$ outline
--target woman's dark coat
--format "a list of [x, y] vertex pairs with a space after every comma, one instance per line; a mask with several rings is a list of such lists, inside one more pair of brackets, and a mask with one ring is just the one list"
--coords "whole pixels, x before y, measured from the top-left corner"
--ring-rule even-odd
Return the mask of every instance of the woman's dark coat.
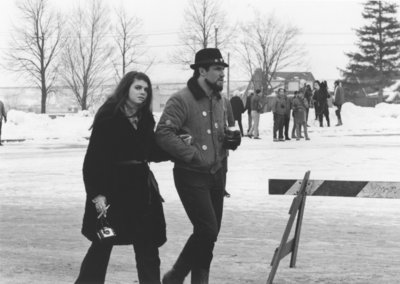
[[243, 102], [241, 98], [237, 96], [235, 96], [230, 99], [230, 105], [231, 103], [234, 119], [235, 120], [240, 120], [242, 115], [242, 114], [245, 110]]
[[314, 93], [313, 99], [315, 103], [314, 104], [315, 107], [318, 113], [322, 114], [323, 113], [328, 109], [328, 99], [330, 96], [328, 92], [320, 89], [321, 90], [315, 90]]
[[[101, 111], [96, 117], [86, 155], [84, 160], [83, 171], [84, 182], [87, 196], [82, 232], [89, 240], [93, 241], [97, 239], [96, 233], [98, 226], [97, 214], [92, 199], [100, 194], [105, 196], [110, 207], [107, 212], [107, 219], [110, 225], [115, 231], [117, 236], [113, 244], [131, 244], [137, 241], [150, 241], [160, 247], [166, 240], [166, 225], [160, 195], [149, 183], [149, 177], [150, 171], [148, 165], [145, 161], [157, 161], [166, 160], [166, 154], [155, 144], [154, 131], [155, 122], [151, 113], [142, 116], [139, 121], [137, 131], [120, 110], [114, 111], [115, 105], [110, 105]], [[128, 161], [139, 161], [133, 163]]]

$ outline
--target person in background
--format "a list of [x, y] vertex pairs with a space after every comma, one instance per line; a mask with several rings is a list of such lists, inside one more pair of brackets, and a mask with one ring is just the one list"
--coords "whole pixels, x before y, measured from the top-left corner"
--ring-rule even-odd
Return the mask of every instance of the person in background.
[[[235, 121], [234, 112], [230, 102], [227, 97], [223, 97], [224, 102], [225, 122], [225, 130], [235, 126]], [[224, 196], [228, 198], [232, 196], [230, 194], [226, 189], [226, 180], [228, 169], [228, 161], [229, 151], [227, 151], [227, 155], [226, 156], [223, 160], [222, 162], [225, 173], [224, 178], [225, 176], [224, 185]]]
[[313, 92], [311, 100], [312, 98], [312, 103], [314, 107], [315, 113], [315, 120], [318, 120], [319, 118], [319, 112], [320, 110], [319, 103], [318, 99], [320, 95], [320, 82], [317, 80], [315, 80], [313, 84]]
[[[156, 129], [156, 138], [159, 145], [175, 159], [175, 165], [173, 170], [175, 185], [187, 215], [193, 226], [193, 231], [173, 266], [163, 277], [162, 284], [183, 283], [187, 275], [191, 272], [191, 283], [208, 283], [214, 247], [221, 227], [223, 208], [226, 169], [222, 164], [227, 155], [227, 150], [224, 146], [225, 127], [226, 123], [224, 105], [221, 93], [224, 82], [224, 69], [229, 66], [224, 61], [218, 48], [205, 48], [197, 52], [195, 56], [195, 63], [190, 66], [194, 71], [185, 88], [172, 95], [167, 102]], [[178, 135], [183, 132], [193, 137], [191, 144], [185, 144]]]
[[248, 120], [247, 136], [249, 136], [249, 133], [252, 126], [252, 122], [251, 107], [251, 100], [254, 95], [254, 92], [251, 90], [250, 89], [249, 94], [246, 99], [245, 110], [247, 110]]
[[230, 103], [232, 108], [234, 120], [237, 121], [240, 131], [240, 132], [242, 136], [244, 135], [243, 131], [242, 120], [242, 114], [245, 110], [242, 99], [240, 98], [238, 90], [233, 93], [233, 97], [230, 99]]
[[[291, 136], [293, 137], [291, 138], [296, 138], [296, 125], [297, 124], [293, 123]], [[300, 91], [295, 91], [294, 94], [293, 101], [291, 102], [294, 102], [294, 100], [303, 89], [298, 90]], [[293, 120], [294, 122], [294, 114], [295, 116], [294, 108], [292, 112]], [[300, 132], [301, 134], [301, 130], [300, 128]]]
[[306, 114], [306, 123], [309, 128], [308, 122], [309, 110], [311, 106], [312, 102], [312, 98], [311, 100], [313, 93], [312, 95], [312, 90], [310, 85], [308, 83], [305, 88], [304, 95], [304, 96], [307, 101], [308, 107], [307, 105]]
[[336, 125], [336, 126], [340, 126], [344, 123], [342, 123], [341, 113], [341, 109], [344, 102], [344, 92], [341, 81], [340, 80], [336, 80], [334, 84], [335, 85], [334, 96], [334, 103], [333, 103], [337, 108], [337, 110], [335, 112], [338, 121]]
[[0, 99], [0, 146], [4, 146], [3, 145], [1, 142], [2, 125], [3, 117], [4, 119], [5, 124], [7, 121], [7, 113], [6, 113], [4, 105], [2, 101]]
[[250, 105], [251, 105], [251, 111], [252, 119], [253, 123], [248, 135], [250, 138], [257, 139], [261, 139], [259, 136], [259, 125], [260, 115], [262, 110], [261, 97], [261, 90], [257, 89], [254, 96], [252, 97]]
[[285, 140], [290, 140], [289, 135], [289, 129], [290, 117], [292, 106], [292, 100], [287, 96], [286, 91], [285, 89], [284, 91], [284, 95], [283, 95], [285, 102], [286, 106], [285, 111], [286, 111], [284, 115], [284, 130]]
[[[286, 109], [287, 105], [286, 101], [284, 97], [284, 89], [279, 87], [278, 92], [278, 93], [272, 105], [273, 119], [273, 140], [274, 142], [281, 141], [285, 141], [284, 137], [283, 136], [284, 116], [286, 113]], [[277, 139], [277, 136], [277, 132], [279, 132], [279, 135]]]
[[320, 85], [320, 89], [319, 94], [317, 97], [319, 107], [318, 118], [320, 123], [320, 127], [323, 127], [323, 118], [324, 116], [327, 122], [327, 126], [330, 127], [329, 108], [328, 104], [328, 100], [330, 97], [328, 90], [327, 83], [326, 81], [322, 81]]
[[[158, 248], [166, 242], [166, 227], [161, 198], [155, 178], [148, 165], [148, 161], [164, 161], [170, 157], [157, 146], [155, 139], [154, 131], [155, 121], [151, 110], [152, 98], [152, 88], [150, 80], [146, 74], [134, 71], [128, 73], [122, 78], [112, 96], [108, 98], [95, 115], [90, 139], [83, 165], [83, 176], [86, 193], [86, 202], [82, 228], [82, 234], [92, 242], [90, 247], [82, 263], [79, 275], [75, 283], [104, 283], [111, 252], [114, 245], [133, 245], [139, 282], [145, 284], [160, 284], [160, 261]], [[113, 229], [114, 233], [109, 229], [99, 230], [105, 224]]]
[[310, 140], [308, 136], [306, 120], [306, 112], [308, 105], [308, 103], [304, 96], [304, 91], [300, 90], [297, 94], [293, 100], [293, 111], [294, 123], [296, 127], [296, 140], [300, 140], [301, 137], [302, 139], [301, 132], [301, 126], [303, 126], [305, 139]]

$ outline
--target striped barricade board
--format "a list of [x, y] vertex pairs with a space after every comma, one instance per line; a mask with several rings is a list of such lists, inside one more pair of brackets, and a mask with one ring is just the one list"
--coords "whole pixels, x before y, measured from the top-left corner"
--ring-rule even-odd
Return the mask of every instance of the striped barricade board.
[[[400, 182], [361, 181], [326, 180], [309, 180], [307, 185], [306, 192], [308, 196], [312, 195], [317, 196], [332, 196], [355, 197], [380, 198], [387, 198], [400, 199]], [[269, 179], [269, 194], [274, 195], [296, 195], [301, 186], [302, 180], [284, 179]]]

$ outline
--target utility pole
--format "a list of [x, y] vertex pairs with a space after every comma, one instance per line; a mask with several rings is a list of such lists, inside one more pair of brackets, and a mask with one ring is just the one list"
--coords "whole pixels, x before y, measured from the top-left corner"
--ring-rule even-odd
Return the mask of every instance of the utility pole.
[[215, 48], [218, 48], [218, 38], [217, 40], [218, 36], [218, 28], [219, 27], [215, 26]]
[[230, 64], [230, 53], [228, 53], [228, 57], [227, 59], [228, 63], [229, 67], [228, 65], [227, 76], [227, 96], [229, 100], [230, 98], [230, 66], [229, 68]]

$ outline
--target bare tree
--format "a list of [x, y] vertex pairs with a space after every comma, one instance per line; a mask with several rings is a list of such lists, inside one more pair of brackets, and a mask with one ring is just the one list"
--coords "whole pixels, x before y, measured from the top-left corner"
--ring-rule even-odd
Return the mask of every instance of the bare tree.
[[172, 61], [186, 66], [193, 61], [195, 53], [200, 49], [210, 47], [216, 47], [223, 49], [228, 43], [232, 41], [235, 28], [229, 26], [223, 10], [222, 10], [218, 1], [216, 0], [190, 0], [187, 7], [184, 11], [184, 20], [180, 34], [180, 41], [182, 45], [172, 57]]
[[27, 76], [28, 79], [41, 90], [41, 113], [46, 113], [46, 103], [48, 95], [53, 89], [58, 74], [59, 62], [57, 57], [62, 47], [62, 17], [49, 7], [47, 0], [26, 0], [18, 3], [18, 11], [22, 14], [22, 18], [14, 28], [13, 37], [10, 46], [10, 50], [7, 56], [8, 65], [9, 69]]
[[108, 62], [113, 50], [107, 40], [110, 31], [110, 27], [106, 8], [101, 0], [93, 0], [89, 2], [84, 2], [90, 4], [86, 6], [79, 6], [77, 10], [71, 17], [72, 21], [71, 20], [68, 38], [63, 58], [63, 64], [64, 68], [63, 77], [65, 82], [74, 94], [82, 110], [88, 109], [94, 100], [93, 96], [97, 93], [101, 93], [106, 82], [110, 78]]
[[132, 65], [137, 65], [141, 64], [139, 60], [144, 56], [145, 50], [139, 47], [145, 43], [144, 35], [140, 33], [142, 26], [142, 22], [137, 16], [129, 16], [124, 8], [120, 7], [116, 12], [117, 21], [114, 28], [115, 34], [114, 40], [117, 47], [115, 56], [112, 61], [117, 78], [120, 79], [124, 76], [128, 68], [132, 68]]
[[[305, 54], [304, 49], [301, 45], [296, 42], [299, 35], [299, 31], [296, 27], [283, 25], [273, 16], [263, 17], [257, 14], [254, 20], [242, 26], [242, 37], [239, 45], [237, 49], [241, 57], [245, 67], [253, 81], [253, 87], [261, 88], [263, 95], [267, 95], [273, 88], [271, 82], [277, 72], [290, 66], [295, 66], [302, 65]], [[261, 86], [257, 86], [253, 76], [256, 69], [261, 70]]]

